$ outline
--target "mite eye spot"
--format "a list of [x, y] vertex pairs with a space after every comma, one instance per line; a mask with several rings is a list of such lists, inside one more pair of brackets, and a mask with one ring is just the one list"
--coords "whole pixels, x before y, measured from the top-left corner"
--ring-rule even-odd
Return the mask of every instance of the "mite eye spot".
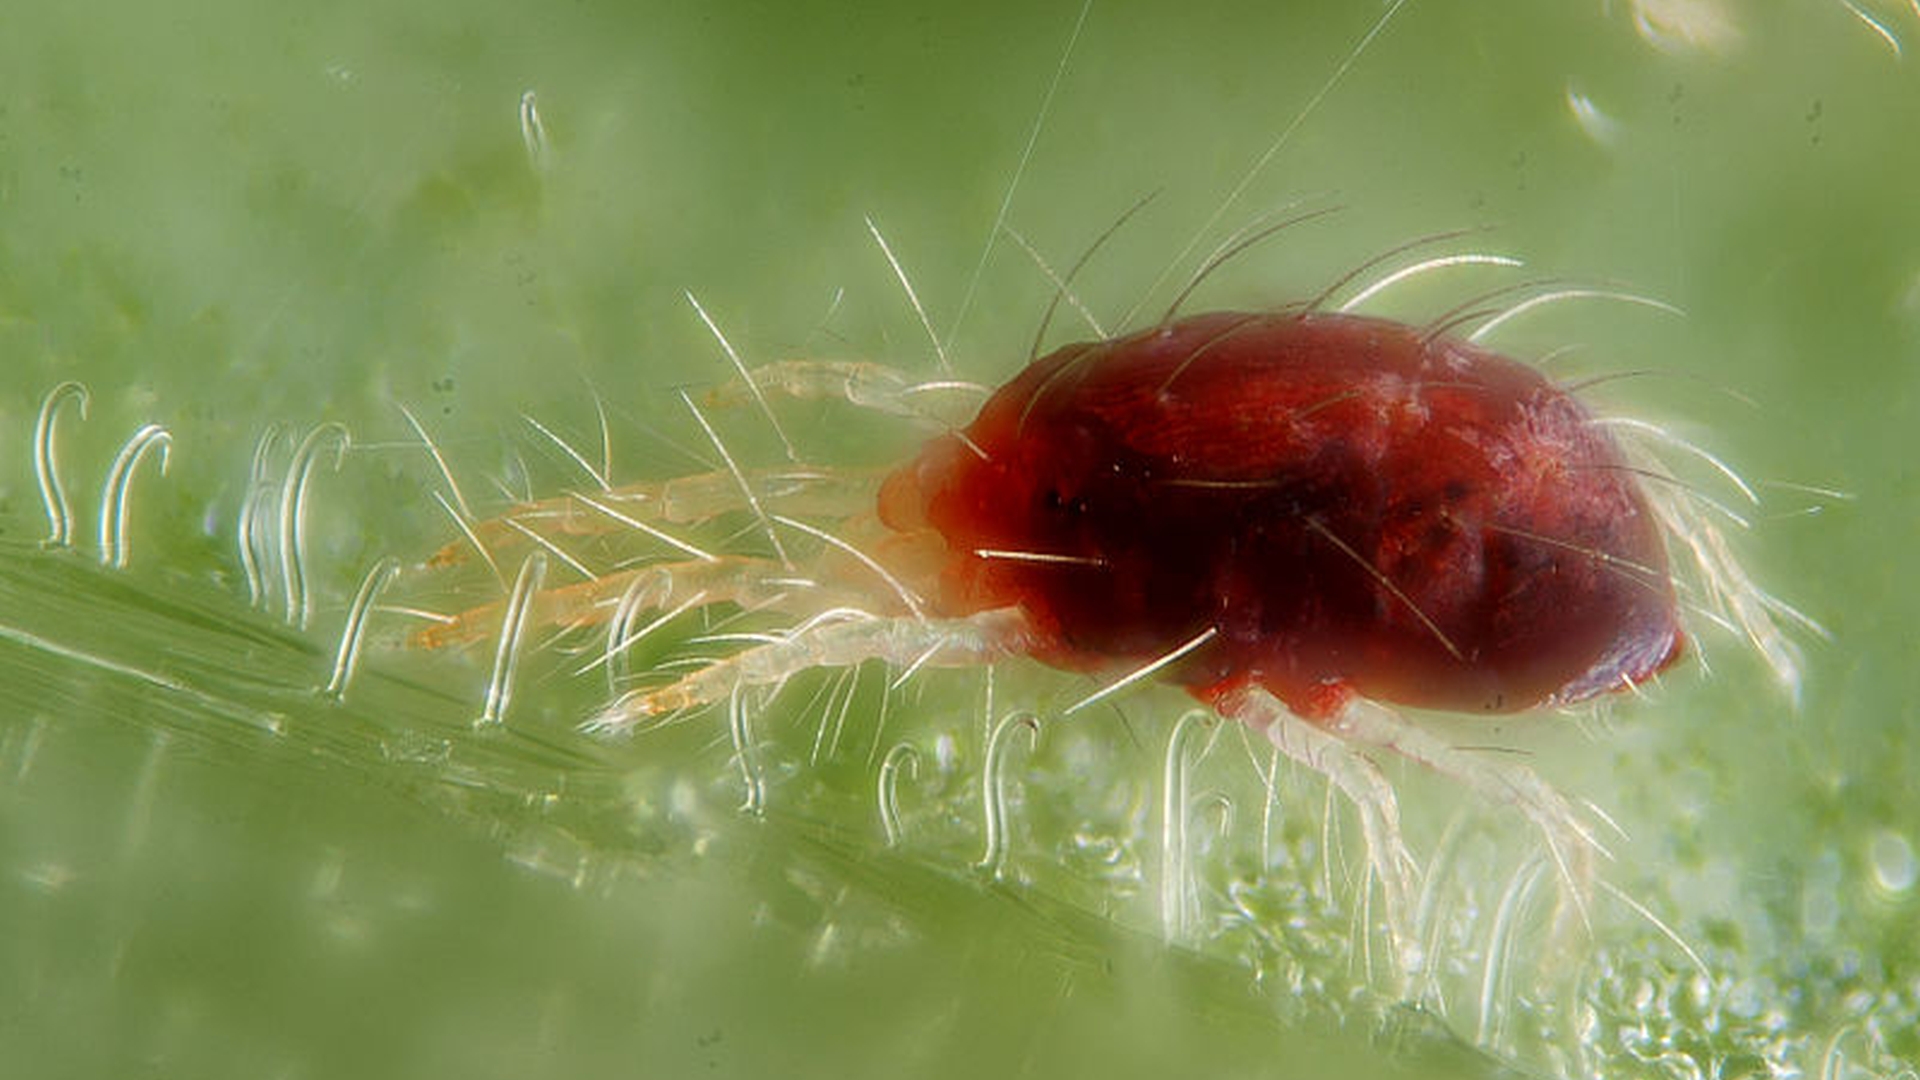
[[1076, 497], [1069, 500], [1056, 489], [1049, 488], [1041, 495], [1041, 507], [1049, 514], [1065, 516], [1085, 516], [1089, 511], [1089, 502], [1083, 497]]

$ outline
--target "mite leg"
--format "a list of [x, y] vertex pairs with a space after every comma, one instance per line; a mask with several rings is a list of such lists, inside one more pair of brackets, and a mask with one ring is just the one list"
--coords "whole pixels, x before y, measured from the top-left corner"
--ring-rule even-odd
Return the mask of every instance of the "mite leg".
[[1372, 871], [1384, 890], [1389, 923], [1402, 971], [1417, 967], [1417, 939], [1408, 921], [1412, 915], [1413, 880], [1419, 870], [1401, 835], [1396, 793], [1376, 764], [1344, 739], [1293, 713], [1284, 703], [1262, 688], [1252, 686], [1226, 693], [1214, 700], [1215, 707], [1227, 716], [1264, 732], [1273, 745], [1293, 760], [1321, 774], [1342, 791], [1357, 809]]
[[1594, 855], [1607, 853], [1564, 796], [1525, 765], [1458, 748], [1382, 705], [1356, 698], [1326, 724], [1327, 729], [1341, 738], [1398, 753], [1472, 789], [1483, 798], [1516, 808], [1536, 826], [1566, 888], [1564, 895], [1571, 903], [1571, 912], [1564, 903], [1555, 915], [1556, 938], [1570, 931], [1569, 915], [1577, 915], [1583, 924], [1587, 923], [1587, 900], [1594, 887]]
[[1011, 607], [960, 619], [928, 619], [909, 617], [870, 617], [805, 625], [780, 640], [753, 647], [716, 662], [666, 686], [628, 693], [583, 725], [586, 730], [605, 733], [624, 731], [649, 718], [723, 700], [743, 687], [779, 684], [799, 672], [814, 668], [851, 666], [877, 658], [899, 667], [976, 665], [1003, 659], [1020, 651], [1029, 629], [1021, 612]]
[[[841, 593], [820, 588], [816, 583], [771, 560], [737, 556], [655, 564], [537, 593], [528, 616], [530, 624], [545, 626], [578, 626], [600, 624], [612, 619], [631, 594], [630, 605], [641, 611], [665, 609], [680, 603], [710, 604], [732, 602], [748, 608], [772, 605], [796, 592], [809, 592], [808, 609], [821, 610], [845, 598]], [[500, 631], [506, 603], [504, 599], [468, 609], [413, 634], [408, 643], [416, 647], [437, 648], [483, 640]]]
[[[447, 544], [427, 559], [430, 569], [469, 562], [476, 542], [491, 552], [507, 552], [535, 541], [529, 532], [544, 538], [597, 536], [619, 533], [646, 534], [687, 554], [704, 555], [698, 548], [666, 531], [677, 526], [696, 525], [727, 513], [749, 509], [749, 500], [731, 471], [721, 470], [660, 481], [626, 485], [607, 491], [583, 491], [519, 505], [499, 516], [473, 523], [470, 537]], [[878, 470], [834, 469], [794, 465], [781, 468], [744, 471], [744, 478], [763, 507], [775, 508], [785, 514], [838, 519], [872, 510], [881, 474]]]
[[868, 361], [793, 360], [775, 362], [749, 371], [751, 385], [738, 377], [712, 390], [704, 402], [717, 407], [732, 407], [752, 402], [755, 389], [799, 400], [841, 400], [882, 413], [929, 421], [946, 428], [972, 412], [991, 392], [983, 385], [952, 379], [918, 380], [904, 372]]

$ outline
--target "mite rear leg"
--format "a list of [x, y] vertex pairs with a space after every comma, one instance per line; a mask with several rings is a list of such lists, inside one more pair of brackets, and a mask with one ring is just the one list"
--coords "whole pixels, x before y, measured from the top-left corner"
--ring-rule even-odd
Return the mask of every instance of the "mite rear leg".
[[1554, 932], [1557, 939], [1565, 940], [1575, 916], [1589, 930], [1588, 901], [1593, 893], [1595, 877], [1594, 856], [1609, 854], [1565, 797], [1526, 765], [1459, 748], [1378, 703], [1355, 698], [1324, 725], [1339, 738], [1391, 751], [1421, 764], [1475, 791], [1482, 798], [1517, 809], [1536, 827], [1564, 885], [1563, 902], [1556, 911]]
[[778, 685], [796, 674], [813, 668], [853, 666], [875, 658], [909, 671], [924, 666], [967, 666], [994, 662], [1020, 652], [1030, 630], [1020, 611], [1008, 608], [959, 619], [931, 619], [908, 616], [876, 617], [850, 613], [840, 620], [823, 619], [802, 626], [781, 639], [752, 647], [713, 663], [668, 685], [626, 694], [583, 725], [587, 731], [617, 734], [654, 717], [725, 700], [745, 687]]
[[1356, 806], [1373, 875], [1385, 894], [1388, 924], [1401, 972], [1408, 972], [1419, 966], [1418, 939], [1410, 923], [1418, 867], [1401, 834], [1397, 797], [1392, 786], [1373, 761], [1340, 736], [1297, 715], [1268, 691], [1254, 685], [1228, 692], [1214, 699], [1213, 706], [1224, 715], [1264, 732], [1272, 744], [1291, 759], [1325, 776]]

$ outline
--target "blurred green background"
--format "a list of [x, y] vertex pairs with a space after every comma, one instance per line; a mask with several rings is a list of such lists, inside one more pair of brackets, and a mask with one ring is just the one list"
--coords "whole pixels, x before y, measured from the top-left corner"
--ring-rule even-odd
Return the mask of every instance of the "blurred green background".
[[[1915, 375], [1920, 363], [1920, 76], [1886, 37], [1920, 43], [1920, 18], [1905, 4], [1485, 3], [1068, 3], [962, 5], [763, 4], [41, 5], [10, 13], [0, 44], [0, 437], [0, 879], [0, 1053], [18, 1075], [1193, 1075], [1544, 1074], [1893, 1076], [1920, 1057], [1916, 794]], [[1052, 286], [1002, 224], [1063, 270], [1131, 204], [1156, 193], [1075, 280], [1108, 329], [1152, 319], [1222, 237], [1288, 206], [1343, 208], [1261, 244], [1208, 279], [1189, 308], [1266, 305], [1309, 295], [1373, 254], [1420, 235], [1485, 226], [1449, 247], [1524, 257], [1523, 274], [1460, 269], [1405, 286], [1377, 309], [1417, 320], [1516, 279], [1577, 279], [1661, 297], [1687, 317], [1599, 301], [1546, 307], [1501, 335], [1501, 347], [1591, 377], [1601, 407], [1668, 423], [1736, 463], [1766, 497], [1738, 544], [1757, 578], [1820, 621], [1798, 710], [1729, 633], [1702, 627], [1704, 660], [1606, 715], [1455, 732], [1517, 750], [1622, 826], [1607, 879], [1666, 920], [1708, 960], [1707, 976], [1624, 904], [1602, 903], [1592, 940], [1561, 956], [1531, 920], [1492, 963], [1499, 902], [1525, 873], [1527, 834], [1423, 776], [1404, 772], [1409, 830], [1434, 861], [1436, 970], [1397, 1005], [1352, 884], [1355, 839], [1321, 829], [1322, 785], [1292, 773], [1273, 813], [1237, 733], [1210, 728], [1191, 755], [1197, 826], [1178, 874], [1192, 892], [1170, 929], [1163, 891], [1162, 768], [1180, 701], [1156, 694], [1011, 747], [1009, 852], [997, 881], [979, 871], [983, 687], [977, 672], [933, 676], [880, 704], [881, 674], [796, 686], [752, 733], [767, 813], [740, 814], [741, 769], [719, 715], [624, 743], [574, 733], [606, 688], [559, 658], [524, 672], [506, 732], [473, 733], [490, 658], [376, 650], [344, 706], [315, 696], [359, 576], [383, 554], [415, 562], [449, 538], [439, 476], [398, 408], [417, 414], [476, 503], [583, 482], [525, 415], [590, 448], [605, 404], [616, 478], [671, 477], [711, 457], [673, 390], [721, 382], [727, 363], [685, 298], [694, 293], [751, 363], [797, 355], [868, 359], [930, 373], [938, 359], [867, 226], [887, 236], [960, 375], [992, 385], [1023, 362]], [[234, 540], [257, 443], [271, 424], [296, 436], [327, 420], [350, 426], [355, 447], [310, 485], [311, 627], [251, 607]], [[91, 409], [60, 414], [57, 449], [79, 523], [75, 551], [44, 552], [31, 440], [42, 394], [68, 378], [91, 388]], [[95, 565], [100, 484], [123, 440], [149, 421], [173, 434], [167, 475], [146, 460], [132, 482], [130, 567]], [[896, 461], [915, 436], [826, 403], [782, 411], [810, 458], [840, 464]], [[922, 757], [898, 791], [905, 838], [889, 848], [879, 826], [878, 759], [900, 742]], [[1065, 676], [1008, 672], [996, 707], [1059, 705], [1086, 690]], [[401, 584], [441, 608], [487, 598], [487, 584]], [[532, 90], [545, 139], [530, 144], [520, 110]], [[1063, 312], [1050, 341], [1089, 332]], [[721, 418], [750, 446], [754, 417]]]

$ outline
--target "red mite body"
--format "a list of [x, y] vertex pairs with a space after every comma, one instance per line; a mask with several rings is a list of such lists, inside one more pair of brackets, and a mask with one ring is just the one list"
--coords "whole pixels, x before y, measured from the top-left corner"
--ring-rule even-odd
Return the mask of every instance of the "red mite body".
[[1199, 641], [1164, 672], [1207, 702], [1258, 684], [1310, 720], [1331, 717], [1354, 695], [1407, 706], [1501, 713], [1573, 702], [1649, 678], [1675, 659], [1683, 647], [1662, 533], [1619, 446], [1578, 401], [1530, 368], [1469, 344], [1384, 320], [1328, 313], [1198, 315], [1110, 341], [1071, 345], [1037, 361], [993, 395], [963, 435], [939, 437], [884, 485], [880, 514], [893, 529], [943, 539], [936, 607], [949, 616], [1019, 606], [1032, 626], [1031, 654], [1053, 665], [1087, 671], [1147, 663]]

